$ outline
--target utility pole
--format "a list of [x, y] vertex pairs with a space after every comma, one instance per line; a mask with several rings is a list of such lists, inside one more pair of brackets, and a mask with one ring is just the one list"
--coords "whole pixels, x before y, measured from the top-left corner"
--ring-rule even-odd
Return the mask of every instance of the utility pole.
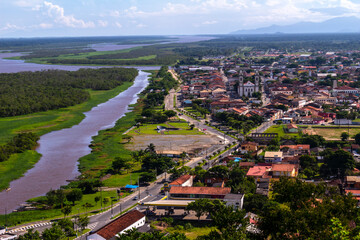
[[100, 196], [101, 200], [100, 198], [101, 206], [101, 210], [102, 212], [103, 205], [102, 192], [102, 187], [100, 187]]
[[140, 202], [140, 190], [139, 177], [138, 178], [138, 186], [139, 190], [138, 195], [138, 199]]

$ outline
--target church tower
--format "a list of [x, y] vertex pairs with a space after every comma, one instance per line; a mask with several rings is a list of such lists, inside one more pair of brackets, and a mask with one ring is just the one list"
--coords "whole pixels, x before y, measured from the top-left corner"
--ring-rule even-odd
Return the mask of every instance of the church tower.
[[240, 71], [239, 74], [239, 78], [238, 93], [240, 97], [244, 96], [244, 76], [242, 71]]
[[255, 87], [254, 92], [259, 92], [260, 81], [260, 77], [258, 72], [257, 70], [255, 77]]
[[335, 78], [333, 81], [333, 89], [337, 88], [338, 87], [337, 82], [337, 80]]

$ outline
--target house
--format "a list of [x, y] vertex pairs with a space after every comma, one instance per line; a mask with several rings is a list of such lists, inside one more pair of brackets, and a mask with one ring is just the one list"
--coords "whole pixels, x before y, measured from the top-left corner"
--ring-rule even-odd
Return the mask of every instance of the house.
[[271, 170], [271, 166], [254, 166], [249, 169], [246, 175], [252, 177], [254, 177], [256, 181], [257, 181], [262, 178], [267, 178], [270, 170]]
[[269, 163], [269, 162], [273, 163], [277, 162], [281, 162], [283, 158], [283, 152], [279, 151], [275, 152], [276, 151], [266, 151], [264, 156], [265, 162]]
[[175, 186], [170, 189], [169, 194], [170, 198], [173, 199], [187, 199], [185, 200], [192, 199], [206, 198], [211, 199], [224, 199], [225, 195], [229, 194], [231, 192], [231, 188], [227, 187], [179, 187]]
[[297, 145], [281, 145], [280, 148], [287, 156], [295, 156], [299, 155], [310, 154], [310, 145], [306, 144], [299, 144]]
[[255, 162], [239, 162], [239, 167], [242, 169], [248, 169], [255, 166]]
[[298, 133], [298, 131], [299, 131], [297, 126], [294, 124], [287, 124], [286, 128], [287, 126], [287, 131], [290, 133]]
[[240, 148], [240, 152], [243, 154], [245, 153], [254, 152], [258, 151], [258, 148], [259, 144], [255, 142], [246, 141], [242, 143]]
[[231, 206], [235, 209], [242, 209], [243, 207], [244, 198], [244, 194], [226, 194], [223, 200], [226, 204], [226, 206]]
[[360, 176], [346, 176], [346, 180], [345, 187], [347, 188], [356, 189], [360, 189]]
[[193, 180], [195, 178], [191, 175], [184, 175], [180, 177], [169, 184], [169, 186], [170, 188], [175, 186], [178, 187], [191, 187], [193, 184]]
[[279, 178], [283, 176], [290, 177], [296, 177], [298, 173], [297, 170], [296, 165], [292, 164], [273, 164], [271, 169], [272, 177], [275, 178]]
[[347, 194], [351, 194], [350, 193], [352, 194], [354, 199], [358, 200], [358, 204], [360, 200], [360, 190], [345, 190], [346, 195]]
[[121, 216], [107, 224], [103, 227], [96, 231], [90, 234], [87, 238], [87, 240], [113, 240], [117, 239], [117, 236], [122, 234], [126, 231], [132, 229], [136, 229], [141, 227], [145, 225], [145, 215], [137, 210], [133, 210]]

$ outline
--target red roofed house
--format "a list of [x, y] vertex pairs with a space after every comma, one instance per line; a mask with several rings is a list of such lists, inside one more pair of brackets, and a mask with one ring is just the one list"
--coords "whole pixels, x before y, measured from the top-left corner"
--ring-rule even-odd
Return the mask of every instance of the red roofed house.
[[231, 188], [227, 187], [179, 187], [175, 186], [170, 188], [169, 194], [171, 199], [197, 199], [201, 198], [216, 199], [222, 199], [228, 194], [231, 192]]
[[284, 155], [290, 156], [294, 156], [301, 155], [310, 154], [310, 145], [304, 144], [300, 145], [301, 144], [297, 145], [281, 145], [280, 148], [283, 152], [286, 151], [286, 154]]
[[249, 176], [253, 177], [257, 180], [261, 178], [267, 178], [268, 174], [271, 169], [271, 166], [254, 166], [249, 169], [246, 175]]
[[175, 186], [178, 187], [191, 187], [193, 184], [193, 176], [189, 175], [184, 175], [180, 177], [169, 184], [169, 186], [170, 188]]
[[133, 210], [129, 212], [112, 221], [100, 229], [87, 236], [87, 240], [110, 240], [117, 239], [117, 236], [123, 234], [125, 231], [136, 228], [139, 228], [145, 225], [145, 215], [137, 210]]
[[273, 179], [274, 178], [279, 178], [283, 176], [292, 177], [296, 177], [298, 173], [296, 166], [297, 165], [291, 164], [273, 164], [271, 170]]

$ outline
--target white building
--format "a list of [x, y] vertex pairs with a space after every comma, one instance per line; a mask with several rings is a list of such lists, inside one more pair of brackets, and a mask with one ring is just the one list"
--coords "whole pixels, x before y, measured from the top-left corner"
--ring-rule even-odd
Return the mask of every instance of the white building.
[[259, 92], [260, 86], [260, 77], [257, 71], [255, 78], [255, 84], [249, 81], [244, 84], [244, 76], [242, 71], [240, 71], [239, 76], [239, 83], [237, 91], [240, 97], [244, 97], [243, 96], [247, 97], [251, 97], [255, 92]]
[[122, 234], [126, 231], [132, 229], [136, 229], [141, 227], [145, 225], [145, 215], [137, 210], [132, 210], [109, 223], [100, 229], [87, 236], [87, 240], [110, 240], [117, 239], [117, 236]]

